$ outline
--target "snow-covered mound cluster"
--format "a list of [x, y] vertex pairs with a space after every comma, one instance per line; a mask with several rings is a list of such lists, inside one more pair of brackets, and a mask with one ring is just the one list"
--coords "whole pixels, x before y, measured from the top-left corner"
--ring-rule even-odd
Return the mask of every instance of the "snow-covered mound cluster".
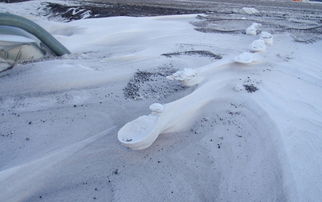
[[[174, 102], [166, 104], [166, 107], [157, 103], [151, 105], [149, 109], [153, 112], [148, 116], [144, 115], [132, 121], [121, 128], [118, 134], [119, 140], [125, 145], [133, 149], [138, 150], [145, 149], [153, 144], [153, 143], [161, 133], [165, 133], [170, 128], [174, 128], [178, 127], [177, 118], [178, 113], [184, 117], [179, 119], [190, 119], [194, 116], [184, 116], [185, 113], [194, 114], [202, 108], [206, 104], [211, 101], [216, 99], [220, 99], [220, 97], [213, 97], [215, 94], [211, 96], [207, 95], [212, 90], [218, 86], [218, 82], [214, 82], [217, 85], [211, 87], [212, 78], [209, 73], [211, 70], [216, 71], [220, 65], [215, 66], [213, 65], [206, 65], [208, 66], [191, 69], [186, 68], [166, 77], [169, 79], [181, 81], [186, 86], [193, 86], [199, 84], [205, 79], [201, 78], [208, 78], [203, 87], [208, 85], [209, 89], [204, 90], [205, 94], [198, 93], [203, 88], [199, 88], [194, 93]], [[255, 55], [253, 52], [262, 52], [266, 50], [266, 39], [269, 45], [272, 45], [273, 35], [267, 32], [263, 32], [260, 37], [261, 38], [254, 41], [250, 44], [250, 50], [251, 52], [245, 52], [235, 57], [233, 61], [229, 61], [225, 64], [226, 68], [234, 64], [233, 62], [244, 64], [251, 64], [259, 61], [259, 54]], [[161, 114], [163, 111], [161, 118], [156, 118], [157, 114]], [[254, 23], [249, 27], [254, 27], [256, 23]], [[206, 70], [208, 74], [204, 74]], [[176, 107], [168, 107], [172, 105]], [[199, 76], [203, 74], [203, 77]], [[132, 141], [128, 141], [129, 138]], [[247, 27], [246, 34], [248, 29]], [[226, 83], [223, 87], [225, 87]]]
[[[32, 19], [50, 32], [73, 53], [64, 57], [18, 65], [0, 75], [0, 201], [210, 201], [320, 201], [322, 140], [322, 112], [321, 41], [309, 44], [297, 43], [287, 34], [276, 34], [272, 35], [258, 25], [251, 25], [250, 34], [230, 34], [197, 32], [190, 22], [196, 19], [196, 15], [145, 17], [122, 17], [87, 19], [65, 23], [50, 21], [36, 15], [29, 16], [34, 1], [30, 1], [10, 9]], [[201, 50], [208, 55], [220, 55], [223, 59], [191, 54], [164, 57], [165, 53], [184, 53]]]
[[243, 7], [241, 10], [247, 14], [251, 15], [255, 15], [260, 13], [256, 8], [248, 7]]

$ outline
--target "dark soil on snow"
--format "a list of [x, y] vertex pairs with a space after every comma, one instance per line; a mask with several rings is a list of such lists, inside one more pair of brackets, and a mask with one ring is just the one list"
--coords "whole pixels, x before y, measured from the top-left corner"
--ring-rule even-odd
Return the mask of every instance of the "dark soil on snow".
[[157, 100], [163, 99], [167, 97], [176, 93], [177, 92], [185, 90], [187, 87], [183, 86], [179, 81], [175, 81], [167, 79], [166, 77], [176, 72], [176, 69], [169, 67], [163, 67], [150, 71], [138, 70], [133, 76], [127, 84], [123, 91], [125, 98], [137, 100], [151, 98]]
[[0, 0], [0, 2], [11, 3], [23, 2], [28, 1], [32, 1], [30, 0]]
[[249, 84], [245, 84], [243, 85], [245, 89], [248, 93], [252, 93], [257, 91], [259, 89], [257, 87], [252, 84], [247, 85]]
[[45, 7], [46, 15], [50, 17], [61, 17], [67, 21], [77, 20], [85, 18], [95, 18], [117, 16], [130, 16], [137, 17], [148, 16], [171, 15], [189, 14], [196, 13], [200, 13], [200, 11], [188, 9], [167, 8], [163, 7], [157, 7], [141, 5], [135, 5], [114, 3], [94, 4], [87, 4], [76, 6], [65, 5], [56, 3], [44, 3]]
[[192, 51], [185, 51], [181, 52], [165, 53], [161, 55], [163, 56], [170, 57], [170, 58], [174, 56], [178, 56], [187, 55], [191, 56], [193, 55], [207, 57], [218, 60], [223, 58], [222, 57], [221, 55], [214, 54], [213, 52], [204, 50], [194, 50]]

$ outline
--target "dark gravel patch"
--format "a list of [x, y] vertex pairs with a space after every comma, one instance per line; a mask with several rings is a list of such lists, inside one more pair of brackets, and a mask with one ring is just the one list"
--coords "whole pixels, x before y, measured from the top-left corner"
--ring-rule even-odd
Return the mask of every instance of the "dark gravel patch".
[[245, 84], [243, 85], [245, 89], [248, 93], [253, 93], [257, 91], [259, 89], [257, 87], [252, 84]]
[[170, 58], [174, 56], [191, 55], [189, 56], [194, 55], [206, 57], [212, 58], [217, 60], [222, 59], [222, 56], [220, 55], [215, 54], [209, 51], [203, 50], [195, 50], [191, 51], [185, 51], [181, 52], [165, 53], [161, 55], [163, 56], [170, 57]]
[[179, 81], [175, 81], [167, 79], [166, 77], [176, 72], [176, 69], [169, 67], [163, 67], [155, 70], [149, 71], [145, 71], [139, 70], [135, 73], [133, 77], [127, 84], [123, 91], [125, 98], [137, 100], [142, 99], [151, 99], [158, 100], [163, 99], [177, 92], [182, 91], [186, 89], [186, 87], [182, 85]]
[[21, 2], [30, 1], [32, 0], [0, 0], [0, 2], [11, 3], [16, 3]]
[[302, 10], [287, 8], [275, 10], [269, 7], [264, 10], [259, 10], [259, 13], [255, 15], [249, 15], [245, 13], [240, 8], [223, 10], [214, 11], [205, 16], [199, 15], [196, 20], [191, 24], [195, 26], [195, 30], [206, 33], [218, 33], [241, 34], [245, 33], [245, 29], [254, 22], [262, 24], [261, 30], [268, 31], [274, 34], [277, 33], [290, 33], [296, 42], [311, 43], [322, 39], [322, 15], [321, 11], [313, 10]]
[[[129, 16], [138, 17], [147, 16], [170, 15], [206, 13], [208, 16], [199, 16], [196, 21], [192, 22], [196, 31], [207, 33], [219, 33], [240, 34], [245, 33], [245, 29], [253, 22], [262, 23], [262, 30], [268, 31], [272, 33], [290, 33], [296, 42], [311, 43], [322, 39], [322, 29], [321, 25], [322, 19], [321, 8], [322, 10], [322, 4], [297, 3], [291, 2], [263, 1], [261, 0], [259, 4], [252, 0], [239, 1], [237, 0], [222, 1], [216, 0], [212, 1], [206, 0], [197, 1], [175, 0], [166, 0], [162, 1], [152, 0], [90, 0], [88, 1], [69, 1], [69, 3], [74, 3], [74, 5], [68, 5], [56, 3], [44, 3], [42, 8], [44, 16], [51, 18], [61, 18], [66, 21], [70, 21], [87, 18], [94, 18], [116, 16]], [[249, 15], [241, 11], [242, 7], [252, 5], [260, 11], [259, 14]]]
[[93, 4], [85, 4], [76, 6], [66, 5], [56, 3], [52, 3], [48, 2], [43, 4], [43, 8], [44, 12], [43, 15], [50, 17], [60, 17], [68, 21], [77, 20], [87, 18], [95, 18], [117, 16], [131, 16], [136, 17], [149, 16], [170, 15], [191, 14], [195, 13], [199, 13], [201, 12], [193, 9], [182, 9], [162, 7], [158, 7], [143, 5], [136, 5], [115, 3]]

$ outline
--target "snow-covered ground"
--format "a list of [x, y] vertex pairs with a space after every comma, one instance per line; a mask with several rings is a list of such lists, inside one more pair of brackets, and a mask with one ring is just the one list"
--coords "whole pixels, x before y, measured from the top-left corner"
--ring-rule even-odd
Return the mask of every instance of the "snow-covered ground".
[[[270, 31], [264, 26], [255, 31], [255, 35], [196, 31], [193, 24], [200, 21], [204, 16], [191, 15], [150, 17], [117, 17], [79, 20], [68, 23], [49, 21], [44, 17], [35, 15], [39, 1], [16, 4], [0, 4], [1, 10], [23, 15], [35, 21], [51, 33], [73, 53], [68, 56], [21, 65], [0, 74], [0, 201], [203, 201], [321, 201], [322, 181], [322, 64], [321, 39], [311, 43], [297, 43], [289, 33], [279, 33], [256, 35], [258, 31]], [[127, 130], [127, 135], [145, 135], [146, 128], [157, 131], [158, 138], [148, 149], [136, 151], [119, 144], [117, 133], [128, 122], [132, 123], [133, 131]], [[146, 121], [130, 122], [142, 116], [151, 114], [149, 106], [154, 103], [162, 103], [150, 108], [161, 112]], [[255, 40], [256, 44], [266, 48], [260, 51], [253, 49]], [[239, 24], [246, 30], [252, 23]]]

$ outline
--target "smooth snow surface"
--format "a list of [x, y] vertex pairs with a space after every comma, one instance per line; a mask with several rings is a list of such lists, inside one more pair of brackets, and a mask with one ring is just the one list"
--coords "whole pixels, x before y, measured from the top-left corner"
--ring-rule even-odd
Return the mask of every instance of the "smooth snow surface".
[[[274, 43], [263, 52], [249, 53], [249, 47], [259, 36], [240, 34], [198, 32], [190, 22], [198, 20], [196, 15], [149, 17], [117, 17], [81, 20], [67, 23], [50, 21], [33, 14], [31, 18], [44, 27], [72, 51], [72, 55], [18, 65], [0, 75], [0, 202], [37, 201], [55, 202], [61, 201], [223, 201], [321, 201], [322, 172], [322, 69], [321, 40], [314, 43], [296, 43], [290, 35], [274, 33]], [[19, 4], [0, 4], [3, 11], [5, 6], [28, 17], [38, 0]], [[167, 58], [163, 53], [183, 53], [188, 51], [203, 52], [207, 51], [222, 56], [221, 60], [198, 54], [176, 55]], [[134, 151], [125, 146], [137, 148], [146, 150]], [[194, 81], [192, 85], [185, 85], [187, 80]]]

